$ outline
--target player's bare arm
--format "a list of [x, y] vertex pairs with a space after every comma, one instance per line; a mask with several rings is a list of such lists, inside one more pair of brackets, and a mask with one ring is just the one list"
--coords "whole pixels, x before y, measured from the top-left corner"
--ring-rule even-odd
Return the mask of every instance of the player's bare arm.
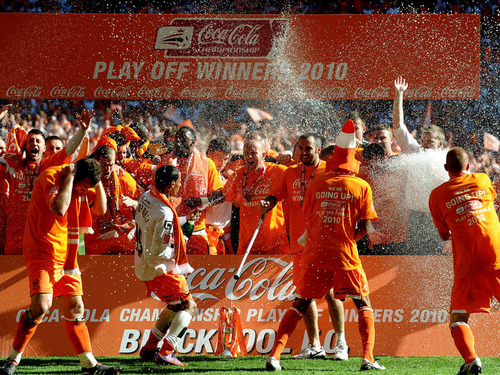
[[371, 221], [367, 219], [361, 219], [358, 223], [357, 227], [355, 231], [355, 240], [356, 242], [360, 240], [365, 236], [368, 231], [369, 226]]
[[51, 211], [56, 215], [61, 217], [65, 215], [70, 205], [72, 192], [73, 188], [73, 183], [76, 170], [75, 165], [66, 165], [63, 170], [63, 180], [61, 188], [55, 199], [51, 207]]
[[393, 107], [393, 130], [400, 128], [404, 125], [403, 99], [404, 92], [408, 88], [408, 84], [406, 82], [402, 77], [398, 77], [394, 82], [395, 92]]
[[91, 124], [91, 121], [95, 114], [93, 110], [83, 110], [79, 118], [80, 122], [80, 127], [76, 133], [68, 142], [66, 149], [66, 155], [69, 156], [73, 154], [78, 148], [81, 144]]
[[95, 187], [96, 195], [94, 203], [92, 207], [92, 211], [97, 215], [103, 215], [106, 213], [107, 205], [107, 200], [105, 191], [101, 181], [99, 181]]
[[0, 120], [3, 119], [8, 112], [8, 111], [12, 106], [12, 104], [5, 104], [7, 105], [2, 105], [2, 107], [0, 111]]

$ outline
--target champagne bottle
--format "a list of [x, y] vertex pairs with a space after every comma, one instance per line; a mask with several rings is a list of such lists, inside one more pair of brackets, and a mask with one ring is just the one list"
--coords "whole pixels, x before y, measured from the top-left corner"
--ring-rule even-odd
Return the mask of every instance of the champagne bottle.
[[199, 209], [195, 214], [191, 216], [191, 217], [181, 228], [184, 236], [188, 239], [189, 239], [193, 232], [195, 224], [195, 221], [199, 215], [199, 211], [200, 213]]

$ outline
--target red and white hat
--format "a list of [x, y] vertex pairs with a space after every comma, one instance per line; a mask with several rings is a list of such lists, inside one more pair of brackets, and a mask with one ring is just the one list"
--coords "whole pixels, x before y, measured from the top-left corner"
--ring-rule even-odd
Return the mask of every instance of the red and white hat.
[[354, 124], [352, 120], [347, 120], [343, 126], [337, 138], [333, 155], [330, 159], [327, 160], [326, 169], [328, 171], [339, 169], [345, 170], [356, 174], [359, 172], [360, 162], [355, 158], [356, 150], [356, 141]]

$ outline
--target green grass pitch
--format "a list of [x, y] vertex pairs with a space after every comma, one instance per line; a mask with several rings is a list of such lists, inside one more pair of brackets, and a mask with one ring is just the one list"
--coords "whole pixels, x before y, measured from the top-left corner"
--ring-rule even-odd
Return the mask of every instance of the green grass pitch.
[[[99, 357], [98, 360], [104, 364], [108, 365], [123, 366], [123, 374], [163, 374], [167, 373], [180, 374], [250, 374], [265, 372], [266, 356], [250, 356], [235, 358], [224, 358], [211, 355], [199, 355], [197, 356], [179, 356], [180, 359], [186, 362], [188, 366], [157, 366], [151, 362], [144, 362], [136, 356], [110, 357]], [[392, 375], [445, 375], [456, 374], [464, 361], [459, 357], [380, 357], [379, 361], [388, 369], [383, 374]], [[362, 358], [352, 357], [347, 362], [335, 361], [331, 359], [295, 360], [288, 356], [282, 356], [281, 363], [284, 369], [281, 373], [306, 375], [317, 374], [336, 374], [340, 375], [358, 373]], [[81, 371], [77, 357], [31, 357], [23, 359], [16, 374], [35, 374], [39, 375], [60, 374], [77, 374]], [[482, 357], [484, 375], [500, 374], [500, 357]]]

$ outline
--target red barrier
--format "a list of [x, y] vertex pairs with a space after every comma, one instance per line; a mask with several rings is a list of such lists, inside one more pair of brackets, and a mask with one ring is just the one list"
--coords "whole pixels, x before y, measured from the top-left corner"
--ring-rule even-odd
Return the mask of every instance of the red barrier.
[[[376, 340], [375, 351], [376, 355], [423, 356], [457, 355], [448, 328], [448, 310], [452, 281], [452, 264], [450, 256], [364, 256], [362, 259], [369, 281], [376, 324]], [[215, 353], [220, 308], [233, 305], [239, 308], [249, 354], [266, 354], [271, 350], [279, 323], [286, 309], [291, 306], [291, 257], [274, 257], [250, 256], [239, 281], [232, 278], [241, 260], [241, 256], [190, 256], [190, 262], [196, 270], [188, 278], [192, 293], [198, 305], [198, 310], [180, 346], [180, 354]], [[145, 297], [145, 286], [134, 277], [133, 256], [81, 256], [80, 262], [83, 273], [86, 313], [95, 355], [138, 354], [139, 347], [146, 340], [163, 305], [158, 301]], [[0, 306], [0, 357], [8, 354], [21, 310], [29, 305], [27, 274], [22, 256], [2, 256], [0, 267], [0, 287], [2, 299]], [[72, 355], [73, 351], [66, 334], [56, 302], [25, 351], [28, 356]], [[499, 306], [496, 301], [491, 314], [474, 314], [469, 322], [476, 336], [476, 350], [482, 356], [499, 356], [498, 333], [491, 328], [500, 318]], [[361, 345], [357, 327], [357, 313], [352, 301], [345, 301], [346, 335], [353, 356], [361, 355]], [[318, 301], [320, 317], [321, 341], [328, 353], [334, 345], [333, 329], [328, 314], [326, 302]], [[304, 326], [301, 322], [287, 345], [296, 353], [307, 345]]]
[[401, 74], [412, 82], [404, 97], [410, 99], [478, 99], [480, 92], [480, 15], [459, 14], [447, 15], [254, 15], [103, 14], [38, 14], [0, 13], [0, 33], [4, 50], [16, 52], [3, 54], [0, 63], [0, 97], [9, 99], [36, 98], [167, 99], [259, 99], [263, 100], [284, 99], [393, 99], [393, 80]]

